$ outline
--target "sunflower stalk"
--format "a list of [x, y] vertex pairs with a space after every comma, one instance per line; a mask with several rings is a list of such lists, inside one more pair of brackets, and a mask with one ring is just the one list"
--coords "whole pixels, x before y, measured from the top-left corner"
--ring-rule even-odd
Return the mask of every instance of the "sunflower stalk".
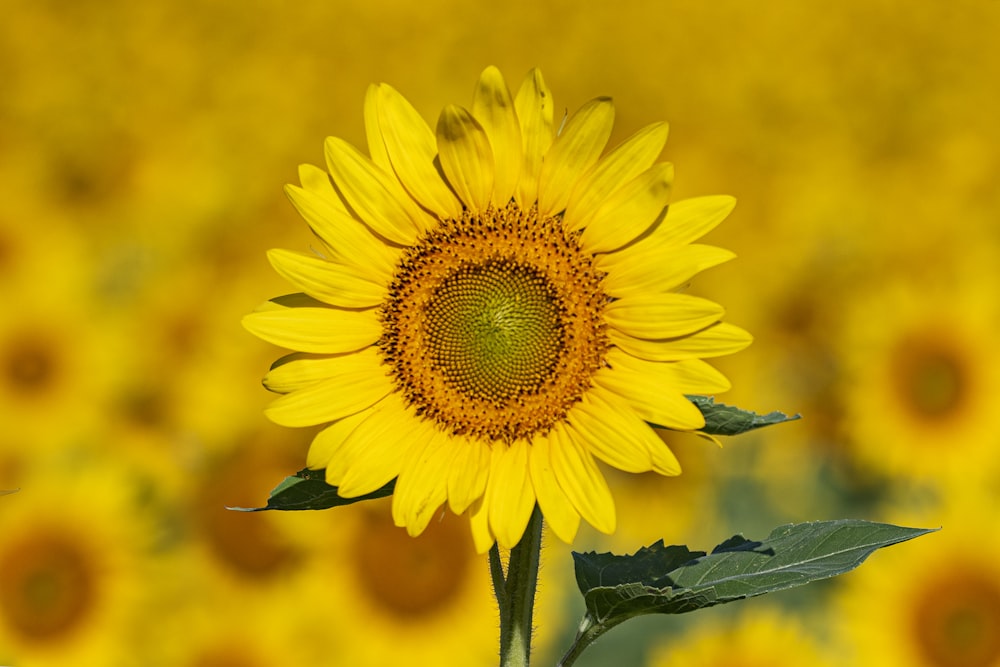
[[541, 541], [542, 516], [537, 504], [533, 511], [527, 527], [519, 543], [511, 550], [506, 573], [504, 573], [497, 545], [492, 546], [489, 557], [490, 568], [500, 615], [500, 667], [528, 667], [530, 659], [533, 608], [537, 582]]

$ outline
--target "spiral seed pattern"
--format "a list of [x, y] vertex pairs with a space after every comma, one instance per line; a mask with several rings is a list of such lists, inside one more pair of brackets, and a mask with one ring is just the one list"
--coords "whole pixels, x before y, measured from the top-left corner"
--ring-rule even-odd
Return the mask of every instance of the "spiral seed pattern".
[[457, 388], [466, 393], [504, 401], [520, 392], [532, 390], [546, 376], [554, 371], [562, 346], [563, 331], [557, 306], [557, 295], [547, 279], [531, 267], [499, 260], [480, 265], [464, 265], [442, 282], [427, 307], [427, 338], [433, 363]]
[[609, 299], [600, 288], [603, 275], [593, 265], [591, 256], [581, 251], [575, 234], [566, 234], [558, 217], [541, 218], [534, 209], [525, 211], [514, 204], [445, 221], [403, 254], [381, 311], [384, 333], [378, 345], [404, 398], [417, 412], [455, 434], [507, 441], [546, 432], [562, 418], [590, 386], [590, 377], [602, 364], [609, 345], [602, 311]]

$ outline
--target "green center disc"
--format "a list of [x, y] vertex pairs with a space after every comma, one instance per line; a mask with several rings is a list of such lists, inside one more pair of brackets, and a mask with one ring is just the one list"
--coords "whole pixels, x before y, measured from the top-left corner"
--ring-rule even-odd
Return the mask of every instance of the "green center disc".
[[555, 292], [545, 277], [532, 267], [505, 260], [461, 267], [442, 282], [428, 303], [426, 322], [431, 358], [434, 365], [449, 381], [471, 395], [502, 401], [521, 393], [536, 390], [555, 369], [562, 346], [563, 330]]

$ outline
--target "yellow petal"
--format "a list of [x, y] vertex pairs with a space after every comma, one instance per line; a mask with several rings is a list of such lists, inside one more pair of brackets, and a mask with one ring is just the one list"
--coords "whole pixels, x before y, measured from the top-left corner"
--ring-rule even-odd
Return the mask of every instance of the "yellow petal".
[[683, 389], [677, 384], [677, 374], [670, 366], [681, 362], [652, 362], [635, 358], [613, 347], [606, 356], [609, 367], [601, 368], [593, 377], [594, 383], [625, 399], [639, 417], [648, 422], [678, 430], [694, 430], [705, 427], [703, 414], [684, 396]]
[[483, 71], [476, 86], [471, 110], [473, 115], [483, 128], [489, 140], [495, 164], [495, 171], [492, 201], [499, 208], [505, 206], [511, 199], [518, 181], [523, 159], [522, 138], [513, 98], [501, 73], [496, 67], [490, 66]]
[[376, 233], [389, 241], [401, 245], [413, 245], [421, 229], [412, 207], [406, 202], [407, 197], [398, 182], [353, 146], [336, 137], [328, 137], [325, 144], [328, 168], [341, 194], [357, 215]]
[[391, 86], [382, 83], [377, 90], [377, 111], [380, 133], [392, 167], [401, 183], [417, 202], [443, 218], [455, 218], [461, 215], [462, 208], [461, 203], [446, 183], [438, 158], [438, 149], [434, 132], [411, 104]]
[[536, 499], [530, 479], [528, 467], [529, 453], [529, 444], [522, 438], [507, 446], [493, 444], [494, 449], [501, 449], [501, 455], [494, 459], [486, 492], [489, 509], [489, 520], [491, 529], [501, 547], [512, 548], [519, 542], [534, 508]]
[[574, 231], [584, 228], [604, 201], [608, 199], [612, 193], [650, 168], [661, 153], [667, 139], [668, 127], [666, 123], [655, 123], [644, 128], [625, 141], [605, 156], [589, 171], [583, 176], [572, 193], [566, 208], [564, 221], [567, 228]]
[[371, 270], [373, 276], [388, 275], [394, 268], [398, 252], [374, 235], [370, 229], [350, 215], [343, 206], [312, 190], [289, 185], [285, 189], [285, 193], [316, 235], [334, 252], [337, 259], [359, 268]]
[[[609, 464], [614, 465], [608, 458], [609, 437], [614, 438], [609, 442], [621, 447], [627, 441], [629, 448], [643, 448], [648, 456], [649, 466], [643, 470], [629, 470], [621, 468], [627, 472], [644, 472], [650, 470], [666, 475], [680, 475], [680, 467], [676, 458], [651, 426], [642, 419], [627, 400], [599, 385], [595, 385], [588, 393], [594, 403], [600, 401], [603, 405], [602, 412], [605, 422], [603, 440], [599, 442], [593, 439], [585, 441], [594, 454]], [[596, 429], [591, 428], [591, 432], [596, 434]], [[577, 435], [584, 435], [578, 430]]]
[[537, 69], [532, 69], [521, 85], [515, 98], [515, 107], [521, 131], [523, 154], [523, 159], [515, 195], [518, 202], [523, 209], [528, 209], [535, 203], [538, 193], [538, 183], [543, 157], [549, 149], [554, 138], [553, 117], [553, 104], [551, 92], [544, 81], [541, 72]]
[[566, 543], [572, 543], [579, 528], [580, 516], [556, 479], [551, 460], [551, 446], [548, 436], [540, 436], [533, 439], [529, 454], [529, 470], [533, 487], [544, 518], [557, 536]]
[[672, 361], [695, 358], [711, 358], [735, 353], [747, 347], [753, 340], [751, 335], [744, 330], [729, 323], [720, 322], [687, 336], [655, 340], [638, 338], [609, 328], [607, 334], [611, 343], [634, 356], [652, 361]]
[[318, 195], [331, 201], [335, 200], [339, 201], [339, 197], [336, 193], [329, 175], [326, 171], [314, 165], [308, 164], [300, 164], [298, 170], [299, 178], [303, 188], [307, 191], [313, 194]]
[[253, 312], [258, 313], [267, 312], [284, 311], [296, 308], [327, 308], [327, 305], [303, 293], [292, 293], [273, 298], [258, 305]]
[[485, 499], [485, 496], [481, 496], [470, 506], [469, 510], [470, 526], [473, 539], [474, 547], [477, 553], [483, 554], [490, 550], [490, 549], [497, 540], [491, 531], [488, 518], [489, 512], [489, 507]]
[[607, 252], [617, 249], [634, 240], [646, 231], [663, 216], [669, 199], [673, 177], [673, 167], [668, 163], [658, 163], [614, 192], [597, 210], [580, 237], [581, 249], [591, 254]]
[[405, 526], [409, 535], [416, 536], [423, 532], [431, 519], [446, 501], [448, 473], [456, 452], [456, 444], [448, 433], [431, 428], [428, 436], [421, 436], [424, 445], [412, 447], [409, 454], [404, 460], [393, 494], [392, 509], [395, 525]]
[[454, 437], [459, 440], [455, 457], [448, 475], [448, 498], [449, 506], [455, 514], [462, 514], [473, 502], [484, 494], [490, 469], [491, 449], [487, 443], [477, 439], [466, 439], [459, 436]]
[[717, 393], [727, 391], [730, 387], [730, 383], [719, 371], [700, 359], [690, 359], [679, 361], [667, 361], [661, 362], [642, 359], [630, 354], [619, 348], [612, 347], [604, 356], [608, 367], [600, 370], [609, 370], [616, 374], [621, 373], [625, 376], [643, 375], [660, 387], [674, 389], [682, 393]]
[[340, 447], [346, 438], [360, 422], [367, 418], [372, 408], [370, 408], [336, 421], [317, 433], [310, 445], [307, 456], [307, 467], [314, 470], [326, 468], [326, 482], [332, 485], [339, 485], [339, 478], [334, 479], [330, 472], [330, 463], [335, 458]]
[[348, 435], [341, 448], [342, 455], [348, 460], [349, 464], [340, 481], [338, 492], [342, 497], [356, 497], [376, 491], [400, 474], [402, 463], [411, 448], [422, 446], [433, 432], [405, 406], [395, 393]]
[[364, 121], [366, 137], [370, 155], [372, 162], [384, 171], [391, 172], [392, 167], [380, 127], [379, 110], [379, 85], [372, 84], [367, 88], [364, 103]]
[[582, 175], [596, 163], [610, 136], [614, 119], [614, 108], [610, 98], [597, 98], [587, 103], [570, 117], [562, 131], [555, 139], [544, 158], [539, 175], [538, 196], [539, 214], [544, 216], [556, 214], [565, 208], [571, 193]]
[[616, 525], [614, 501], [607, 483], [597, 466], [590, 452], [570, 429], [559, 423], [550, 433], [550, 456], [553, 472], [560, 487], [578, 512], [584, 519], [598, 530], [607, 534], [614, 532]]
[[339, 262], [326, 260], [314, 255], [274, 248], [268, 252], [268, 258], [277, 273], [307, 294], [323, 302], [344, 308], [366, 308], [378, 305], [385, 299], [388, 282], [391, 276], [371, 269], [364, 271]]
[[287, 393], [308, 387], [339, 373], [356, 370], [365, 370], [384, 373], [384, 369], [380, 368], [381, 359], [376, 348], [370, 347], [358, 352], [330, 356], [304, 353], [293, 353], [277, 360], [263, 379], [263, 384], [268, 390], [278, 393]]
[[[584, 443], [593, 454], [610, 465], [626, 472], [645, 472], [652, 469], [650, 456], [642, 439], [633, 433], [639, 428], [632, 423], [636, 422], [647, 428], [630, 407], [619, 402], [614, 406], [606, 393], [596, 386], [591, 388], [567, 415], [567, 420], [577, 437]], [[624, 407], [625, 415], [614, 414], [617, 407]], [[624, 423], [625, 430], [616, 429], [616, 424]]]
[[607, 273], [601, 287], [608, 295], [619, 298], [647, 292], [667, 291], [684, 284], [699, 272], [730, 260], [736, 256], [731, 251], [711, 246], [695, 244], [662, 250], [643, 241], [616, 252], [598, 255], [595, 259], [595, 267]]
[[265, 415], [274, 422], [289, 427], [311, 426], [335, 421], [359, 412], [373, 405], [391, 393], [395, 388], [393, 381], [382, 369], [358, 369], [353, 363], [349, 369], [332, 375], [327, 379], [300, 390], [285, 395], [275, 400], [265, 410]]
[[699, 238], [715, 227], [725, 219], [735, 206], [735, 198], [725, 195], [699, 197], [678, 201], [671, 204], [664, 222], [656, 229], [656, 234], [661, 237], [656, 241], [661, 247], [683, 245]]
[[604, 317], [609, 325], [628, 335], [640, 338], [658, 339], [688, 335], [717, 322], [724, 315], [724, 309], [717, 304], [705, 299], [685, 294], [665, 293], [663, 294], [644, 294], [626, 297], [612, 302], [605, 308]]
[[338, 420], [329, 425], [321, 434], [328, 430], [332, 431], [328, 437], [333, 440], [340, 440], [331, 447], [331, 455], [327, 461], [326, 474], [327, 483], [339, 487], [347, 471], [353, 466], [356, 459], [366, 455], [365, 450], [359, 446], [362, 441], [358, 440], [348, 440], [349, 436], [363, 423], [379, 415], [398, 415], [402, 408], [402, 404], [397, 394], [390, 393], [366, 409]]
[[716, 394], [728, 391], [731, 387], [729, 380], [719, 371], [701, 359], [689, 359], [673, 362], [659, 362], [667, 363], [673, 376], [672, 382], [683, 394]]
[[495, 170], [493, 153], [486, 133], [482, 127], [468, 111], [455, 105], [447, 105], [441, 114], [437, 126], [437, 140], [442, 169], [448, 181], [468, 208], [481, 211], [489, 205], [493, 191]]
[[244, 327], [253, 334], [270, 343], [293, 350], [326, 354], [344, 353], [362, 349], [376, 342], [381, 335], [382, 327], [375, 309], [361, 310], [349, 310], [330, 307], [302, 307], [265, 311], [257, 311], [244, 316], [242, 322]]

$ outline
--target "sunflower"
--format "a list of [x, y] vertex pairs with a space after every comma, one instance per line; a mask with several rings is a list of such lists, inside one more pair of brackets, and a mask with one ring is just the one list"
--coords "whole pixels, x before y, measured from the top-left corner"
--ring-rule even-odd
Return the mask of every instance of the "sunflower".
[[615, 530], [614, 501], [595, 459], [627, 472], [679, 475], [679, 464], [651, 426], [687, 431], [703, 428], [703, 415], [685, 396], [727, 390], [729, 381], [701, 359], [731, 353], [749, 344], [749, 334], [721, 320], [721, 306], [677, 290], [700, 270], [730, 260], [730, 251], [689, 243], [717, 225], [733, 207], [732, 197], [710, 196], [668, 204], [673, 169], [657, 160], [668, 134], [665, 123], [650, 124], [602, 156], [612, 130], [614, 106], [608, 97], [591, 100], [555, 128], [552, 95], [538, 70], [533, 70], [513, 96], [499, 71], [491, 66], [480, 75], [470, 109], [448, 105], [433, 131], [399, 92], [384, 84], [368, 88], [364, 113], [370, 157], [337, 137], [325, 141], [328, 174], [310, 165], [300, 168], [301, 187], [287, 186], [287, 194], [319, 238], [316, 255], [275, 249], [268, 254], [273, 267], [302, 292], [270, 301], [243, 319], [247, 329], [264, 340], [295, 351], [272, 365], [264, 386], [282, 395], [266, 411], [271, 420], [289, 427], [328, 424], [314, 439], [306, 460], [346, 497], [364, 495], [396, 479], [392, 517], [412, 535], [420, 534], [441, 505], [470, 516], [475, 548], [511, 547], [519, 541], [536, 501], [557, 537], [571, 542], [582, 518], [604, 533]]
[[699, 625], [695, 631], [681, 638], [677, 637], [652, 648], [647, 663], [650, 667], [672, 667], [684, 665], [698, 665], [704, 667], [794, 667], [806, 664], [819, 667], [833, 664], [826, 656], [822, 644], [811, 634], [798, 617], [794, 617], [776, 607], [760, 606], [722, 622], [717, 621]]
[[129, 470], [82, 453], [69, 460], [46, 460], [20, 477], [21, 492], [5, 501], [0, 521], [0, 665], [126, 665], [129, 651], [134, 649], [135, 624], [146, 601], [141, 582], [145, 579], [144, 562], [151, 527], [136, 511]]
[[[989, 526], [995, 525], [996, 491], [962, 480], [950, 485], [939, 506], [919, 507], [903, 520], [907, 525], [942, 525], [941, 532], [905, 551], [890, 549], [876, 561], [843, 579], [830, 617], [836, 621], [834, 628], [846, 651], [854, 651], [853, 665], [903, 664], [915, 667], [1000, 667], [1000, 538]], [[901, 510], [894, 507], [893, 516], [900, 516]]]
[[[309, 617], [301, 622], [314, 633], [316, 639], [336, 648], [339, 663], [363, 666], [402, 664], [447, 664], [460, 654], [468, 664], [488, 664], [496, 658], [496, 646], [497, 608], [490, 592], [489, 576], [472, 547], [472, 541], [464, 519], [447, 513], [431, 522], [421, 535], [412, 539], [394, 525], [389, 498], [365, 503], [358, 511], [342, 514], [312, 514], [316, 519], [307, 534], [323, 536], [318, 542], [318, 567], [312, 571], [299, 603]], [[540, 631], [536, 637], [544, 647], [552, 634], [543, 628], [556, 624], [551, 607], [539, 608]]]
[[[1000, 319], [992, 286], [973, 276], [966, 279], [925, 286], [913, 280], [891, 281], [849, 310], [840, 351], [844, 371], [841, 389], [845, 405], [845, 430], [852, 456], [859, 464], [895, 478], [940, 482], [951, 475], [961, 479], [996, 471], [993, 450], [993, 425], [983, 416], [991, 413], [1000, 398], [1000, 364], [993, 352], [995, 327]], [[969, 272], [975, 276], [973, 265], [985, 272], [992, 263], [969, 262]]]

